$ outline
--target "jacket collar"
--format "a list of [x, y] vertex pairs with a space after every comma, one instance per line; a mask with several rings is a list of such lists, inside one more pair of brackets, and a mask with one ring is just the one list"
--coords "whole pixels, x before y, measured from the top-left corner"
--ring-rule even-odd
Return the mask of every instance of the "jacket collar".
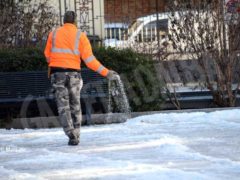
[[77, 28], [75, 24], [70, 23], [66, 23], [62, 26], [67, 27], [73, 27]]

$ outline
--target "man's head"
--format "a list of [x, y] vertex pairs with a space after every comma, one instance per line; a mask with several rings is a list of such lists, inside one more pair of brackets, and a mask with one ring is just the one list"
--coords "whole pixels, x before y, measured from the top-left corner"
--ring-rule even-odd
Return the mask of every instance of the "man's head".
[[64, 15], [64, 20], [63, 18], [64, 24], [66, 23], [69, 23], [76, 24], [76, 19], [77, 17], [75, 12], [73, 11], [67, 11]]

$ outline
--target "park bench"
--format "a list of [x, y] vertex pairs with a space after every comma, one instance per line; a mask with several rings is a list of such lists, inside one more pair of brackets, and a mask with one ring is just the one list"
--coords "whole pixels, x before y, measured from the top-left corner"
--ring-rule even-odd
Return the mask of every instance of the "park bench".
[[[53, 94], [51, 90], [51, 86], [50, 81], [47, 76], [47, 72], [43, 71], [39, 71], [35, 72], [0, 72], [0, 119], [10, 119], [18, 117], [24, 118], [38, 116], [45, 116], [57, 115], [57, 110], [56, 105]], [[81, 102], [83, 114], [87, 115], [86, 116], [86, 123], [91, 125], [91, 115], [92, 113], [101, 111], [101, 113], [106, 113], [109, 93], [108, 92], [108, 83], [107, 79], [103, 77], [89, 69], [83, 68], [81, 72], [84, 84], [81, 93]], [[25, 114], [21, 114], [21, 111], [24, 106], [24, 103], [27, 104]]]

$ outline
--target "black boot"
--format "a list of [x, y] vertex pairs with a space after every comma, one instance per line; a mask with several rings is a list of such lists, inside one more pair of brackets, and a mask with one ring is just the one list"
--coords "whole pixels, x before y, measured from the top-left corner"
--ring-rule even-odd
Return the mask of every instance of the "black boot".
[[69, 139], [68, 145], [73, 145], [71, 146], [78, 145], [79, 144], [79, 140], [77, 139]]
[[79, 137], [77, 137], [72, 133], [70, 133], [69, 136], [69, 140], [68, 145], [70, 145], [74, 146], [79, 144]]

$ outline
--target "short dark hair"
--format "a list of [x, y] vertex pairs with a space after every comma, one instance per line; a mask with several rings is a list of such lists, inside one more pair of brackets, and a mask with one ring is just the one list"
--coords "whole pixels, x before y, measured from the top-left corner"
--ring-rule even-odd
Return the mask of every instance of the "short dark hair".
[[76, 20], [76, 16], [77, 17], [75, 12], [73, 11], [69, 11], [65, 12], [63, 21], [65, 22], [63, 23], [70, 23], [74, 24]]

